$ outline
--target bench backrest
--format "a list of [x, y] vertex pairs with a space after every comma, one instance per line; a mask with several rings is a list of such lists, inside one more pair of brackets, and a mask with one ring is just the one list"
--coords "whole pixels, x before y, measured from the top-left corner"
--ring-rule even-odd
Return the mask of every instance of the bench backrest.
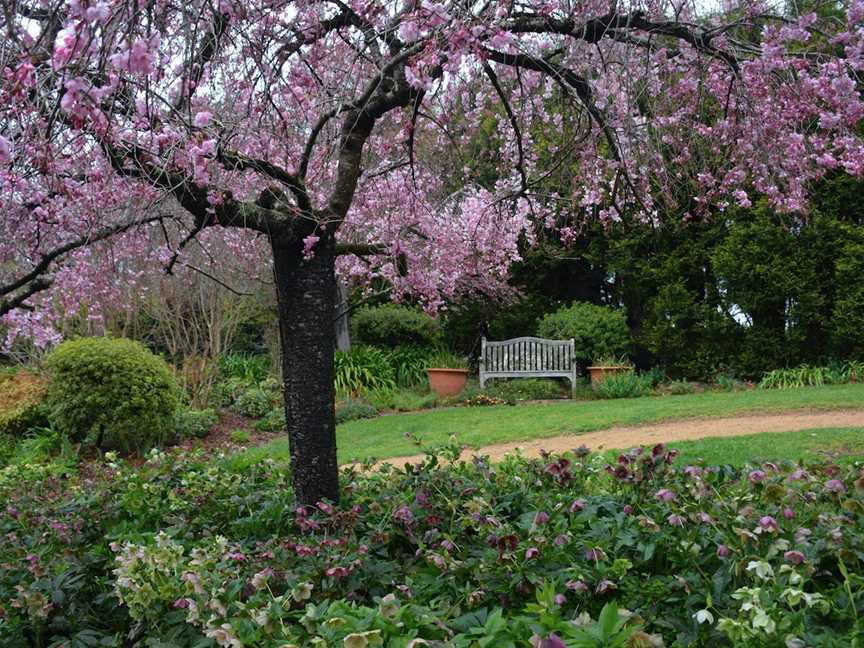
[[521, 337], [502, 341], [488, 341], [483, 337], [481, 349], [481, 370], [487, 374], [513, 374], [526, 373], [531, 374], [552, 373], [560, 375], [574, 373], [576, 369], [575, 348], [575, 340], [551, 340], [534, 337]]

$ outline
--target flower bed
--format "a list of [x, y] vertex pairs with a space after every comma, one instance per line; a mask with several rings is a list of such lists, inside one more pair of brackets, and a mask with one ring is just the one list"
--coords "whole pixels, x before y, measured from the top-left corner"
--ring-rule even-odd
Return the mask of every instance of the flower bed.
[[46, 645], [65, 639], [70, 646], [303, 646], [361, 648], [368, 646], [635, 646], [850, 646], [863, 635], [864, 481], [860, 467], [766, 465], [745, 469], [673, 466], [674, 452], [660, 447], [623, 455], [613, 467], [591, 455], [508, 461], [491, 467], [482, 460], [447, 468], [434, 459], [402, 471], [344, 474], [344, 502], [338, 508], [324, 503], [312, 511], [294, 509], [286, 471], [267, 463], [239, 475], [194, 455], [153, 453], [145, 466], [131, 466], [112, 458], [69, 479], [48, 466], [13, 466], [0, 470], [0, 497], [8, 503], [0, 529], [0, 645]]

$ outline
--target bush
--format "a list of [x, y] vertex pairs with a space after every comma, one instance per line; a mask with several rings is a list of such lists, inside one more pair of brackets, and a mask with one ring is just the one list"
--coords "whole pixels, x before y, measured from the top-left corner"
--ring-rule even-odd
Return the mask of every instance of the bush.
[[46, 359], [46, 367], [51, 377], [48, 393], [49, 416], [52, 422], [72, 440], [105, 449], [126, 451], [141, 450], [162, 444], [173, 436], [175, 429], [175, 415], [180, 402], [181, 392], [167, 364], [139, 343], [128, 339], [98, 338], [85, 338], [61, 343]]
[[438, 346], [441, 341], [441, 330], [437, 321], [421, 311], [405, 306], [393, 304], [385, 305], [358, 310], [352, 317], [352, 331], [353, 339], [357, 344], [384, 347], [396, 347], [406, 345], [421, 346]]
[[232, 410], [241, 415], [251, 418], [261, 418], [268, 414], [273, 407], [277, 396], [274, 392], [263, 386], [257, 386], [246, 389], [238, 396], [231, 407]]
[[795, 388], [857, 382], [864, 380], [864, 363], [855, 361], [844, 363], [834, 363], [827, 366], [812, 366], [806, 364], [793, 368], [776, 369], [765, 373], [759, 384], [760, 389], [778, 389]]
[[605, 399], [627, 398], [640, 397], [650, 394], [652, 389], [651, 378], [647, 376], [643, 376], [633, 371], [625, 372], [607, 375], [600, 383], [595, 386], [595, 391], [598, 397]]
[[219, 422], [219, 417], [216, 411], [211, 408], [200, 410], [181, 408], [177, 410], [175, 417], [175, 427], [177, 439], [202, 438], [207, 436], [215, 425]]
[[413, 387], [427, 384], [426, 370], [440, 353], [439, 349], [435, 347], [420, 347], [413, 345], [403, 345], [392, 349], [387, 352], [387, 359], [394, 371], [396, 383], [400, 387]]
[[378, 410], [374, 405], [362, 400], [351, 398], [337, 404], [335, 410], [336, 425], [355, 420], [369, 418], [373, 418], [378, 416]]
[[664, 391], [673, 395], [680, 395], [691, 394], [695, 392], [695, 386], [693, 383], [686, 380], [678, 380], [667, 383], [664, 387]]
[[396, 378], [394, 370], [389, 361], [387, 352], [374, 347], [357, 345], [353, 347], [348, 351], [336, 351], [334, 359], [335, 376], [334, 380], [337, 393], [348, 395], [360, 394], [370, 390], [391, 389], [396, 387]]
[[254, 424], [255, 429], [264, 432], [269, 432], [284, 431], [286, 428], [286, 422], [284, 409], [282, 407], [278, 407], [271, 410], [261, 419]]
[[21, 435], [31, 428], [47, 425], [46, 412], [44, 405], [48, 384], [46, 379], [41, 375], [24, 370], [0, 374], [0, 434]]
[[619, 356], [625, 353], [630, 342], [629, 332], [624, 311], [595, 305], [587, 302], [577, 302], [545, 316], [540, 322], [537, 328], [537, 335], [544, 338], [560, 340], [574, 338], [577, 360], [584, 368], [596, 358], [603, 356]]
[[270, 375], [270, 358], [265, 355], [238, 353], [220, 355], [218, 362], [221, 375], [227, 379], [236, 379], [250, 385], [264, 382]]
[[235, 429], [230, 432], [230, 437], [233, 442], [239, 444], [244, 444], [248, 443], [251, 439], [251, 435], [248, 430], [240, 429]]

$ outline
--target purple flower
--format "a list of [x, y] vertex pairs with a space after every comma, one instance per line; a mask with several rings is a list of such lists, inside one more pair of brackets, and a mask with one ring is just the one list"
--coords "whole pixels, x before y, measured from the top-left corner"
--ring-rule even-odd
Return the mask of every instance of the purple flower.
[[397, 509], [393, 514], [393, 518], [401, 522], [406, 525], [411, 525], [414, 521], [414, 517], [412, 512], [407, 506], [403, 505]]
[[535, 515], [533, 523], [536, 526], [542, 525], [548, 522], [550, 518], [547, 512], [541, 511]]
[[581, 580], [568, 580], [565, 584], [567, 589], [578, 592], [585, 592], [589, 589], [586, 583]]
[[173, 603], [173, 607], [180, 609], [184, 609], [189, 607], [190, 600], [186, 598], [179, 598]]
[[843, 482], [837, 479], [832, 479], [825, 483], [825, 491], [832, 493], [841, 494], [845, 492], [846, 488]]
[[531, 547], [526, 550], [525, 555], [525, 560], [530, 560], [539, 556], [540, 550], [535, 547]]
[[702, 467], [695, 466], [691, 466], [687, 465], [684, 470], [684, 474], [690, 477], [698, 477], [702, 475], [703, 471]]
[[699, 516], [700, 521], [705, 524], [713, 524], [714, 522], [713, 518], [708, 514], [704, 512], [700, 512], [698, 518]]
[[554, 539], [554, 544], [559, 547], [566, 545], [570, 542], [570, 536], [567, 534], [560, 534]]
[[798, 565], [802, 564], [806, 560], [805, 556], [802, 552], [795, 550], [791, 550], [784, 553], [784, 559], [791, 564]]
[[657, 491], [654, 497], [660, 501], [667, 502], [675, 501], [676, 497], [675, 493], [668, 489], [663, 488]]
[[774, 517], [768, 516], [762, 516], [759, 521], [759, 527], [764, 531], [773, 533], [779, 531], [779, 527]]
[[566, 648], [566, 645], [560, 637], [553, 633], [542, 639], [539, 636], [535, 635], [531, 638], [531, 643], [534, 648]]
[[583, 510], [586, 504], [584, 500], [580, 499], [576, 499], [571, 505], [569, 510], [571, 514], [572, 513], [578, 512]]
[[596, 547], [590, 547], [585, 550], [585, 556], [586, 560], [597, 562], [601, 561], [605, 558], [605, 554], [602, 548]]
[[760, 483], [765, 480], [766, 476], [765, 472], [757, 469], [750, 472], [748, 478], [751, 484], [755, 484]]
[[563, 594], [559, 593], [555, 595], [554, 600], [555, 604], [560, 606], [564, 605], [566, 602], [566, 596]]
[[721, 544], [717, 546], [716, 555], [721, 558], [724, 558], [729, 556], [731, 552], [727, 545]]
[[813, 532], [809, 529], [804, 527], [800, 527], [796, 532], [794, 537], [797, 543], [802, 543], [806, 542], [809, 537]]
[[799, 481], [807, 478], [808, 475], [805, 469], [799, 468], [789, 475], [789, 481]]
[[680, 516], [676, 514], [671, 514], [667, 517], [667, 521], [671, 526], [684, 527], [684, 519]]
[[795, 513], [793, 509], [789, 507], [785, 507], [783, 511], [783, 515], [785, 519], [789, 520], [794, 518], [795, 517]]

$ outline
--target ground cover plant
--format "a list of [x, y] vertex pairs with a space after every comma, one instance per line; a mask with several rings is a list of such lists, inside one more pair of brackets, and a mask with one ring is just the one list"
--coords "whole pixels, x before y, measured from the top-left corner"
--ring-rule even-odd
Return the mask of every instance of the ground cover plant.
[[[339, 426], [337, 433], [340, 444], [339, 458], [341, 462], [372, 457], [383, 458], [417, 454], [414, 437], [429, 445], [440, 445], [456, 434], [461, 443], [472, 447], [570, 434], [574, 434], [574, 445], [578, 445], [578, 434], [619, 426], [628, 426], [699, 417], [716, 417], [802, 410], [856, 409], [861, 407], [864, 400], [864, 384], [850, 384], [785, 390], [707, 391], [700, 393], [617, 400], [563, 401], [551, 403], [529, 403], [510, 408], [502, 401], [487, 407], [450, 407], [349, 422]], [[287, 439], [279, 438], [236, 457], [237, 465], [246, 465], [270, 457], [284, 462], [289, 456]]]
[[133, 466], [109, 454], [103, 462], [58, 474], [47, 463], [12, 464], [0, 470], [0, 493], [7, 505], [0, 526], [0, 645], [139, 646], [314, 647], [527, 646], [743, 646], [765, 648], [857, 646], [864, 635], [864, 476], [861, 465], [817, 462], [715, 467], [679, 464], [675, 451], [660, 447], [633, 450], [612, 459], [580, 452], [530, 461], [514, 457], [494, 466], [481, 459], [444, 467], [439, 461], [456, 451], [448, 447], [419, 466], [375, 472], [342, 472], [343, 503], [296, 509], [288, 472], [271, 462], [239, 473], [197, 454], [153, 452], [145, 464]]

